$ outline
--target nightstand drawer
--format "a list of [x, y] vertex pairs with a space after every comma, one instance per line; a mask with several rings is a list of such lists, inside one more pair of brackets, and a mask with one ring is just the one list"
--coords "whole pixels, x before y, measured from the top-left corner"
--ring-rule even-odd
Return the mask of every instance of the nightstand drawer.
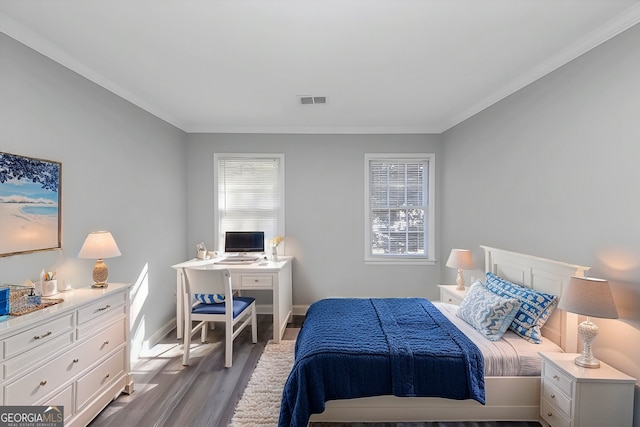
[[549, 363], [544, 363], [544, 381], [558, 388], [570, 398], [572, 398], [573, 394], [572, 379], [568, 376], [557, 369]]
[[542, 399], [540, 409], [540, 415], [547, 423], [553, 427], [570, 427], [571, 423], [569, 419], [564, 416], [560, 410], [559, 410], [545, 399]]
[[557, 388], [550, 384], [545, 380], [542, 384], [542, 393], [543, 399], [547, 400], [551, 404], [563, 413], [567, 418], [571, 418], [571, 400], [563, 393]]

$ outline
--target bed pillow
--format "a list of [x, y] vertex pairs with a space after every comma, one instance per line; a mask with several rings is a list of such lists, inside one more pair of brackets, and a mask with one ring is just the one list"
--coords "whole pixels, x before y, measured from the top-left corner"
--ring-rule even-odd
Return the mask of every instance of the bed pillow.
[[520, 306], [519, 300], [512, 298], [504, 298], [486, 289], [480, 281], [475, 281], [468, 290], [457, 312], [457, 316], [472, 326], [490, 340], [495, 341], [499, 340], [511, 324]]
[[222, 294], [194, 294], [195, 299], [199, 302], [205, 304], [212, 304], [221, 303], [225, 301], [225, 296]]
[[510, 298], [515, 298], [519, 300], [521, 304], [519, 309], [509, 328], [526, 340], [538, 344], [542, 342], [542, 336], [541, 329], [558, 303], [557, 296], [548, 294], [518, 285], [505, 280], [487, 271], [485, 286], [488, 290], [500, 296]]

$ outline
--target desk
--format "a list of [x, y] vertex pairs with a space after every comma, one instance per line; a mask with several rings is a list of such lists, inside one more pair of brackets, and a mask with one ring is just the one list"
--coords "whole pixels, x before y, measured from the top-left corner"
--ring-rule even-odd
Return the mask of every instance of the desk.
[[287, 325], [292, 316], [292, 276], [291, 269], [292, 257], [284, 256], [279, 256], [277, 261], [270, 261], [262, 260], [249, 264], [218, 264], [219, 259], [203, 260], [191, 260], [171, 266], [177, 270], [176, 291], [177, 289], [176, 320], [177, 338], [182, 340], [183, 330], [183, 315], [182, 268], [205, 269], [228, 269], [231, 275], [232, 286], [234, 290], [271, 290], [273, 303], [271, 312], [273, 313], [273, 341], [277, 343], [281, 340]]

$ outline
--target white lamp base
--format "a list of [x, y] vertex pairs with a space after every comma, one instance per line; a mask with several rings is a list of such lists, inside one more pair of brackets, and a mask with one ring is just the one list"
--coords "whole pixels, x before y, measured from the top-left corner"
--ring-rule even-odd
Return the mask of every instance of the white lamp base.
[[583, 353], [575, 359], [575, 364], [582, 367], [589, 368], [600, 368], [600, 361], [593, 356], [591, 343], [596, 337], [598, 333], [598, 327], [587, 318], [585, 321], [579, 324], [578, 329], [578, 334], [583, 342]]
[[463, 270], [460, 268], [459, 267], [457, 274], [456, 284], [457, 284], [456, 290], [463, 291], [461, 290], [465, 290], [465, 283], [464, 279]]

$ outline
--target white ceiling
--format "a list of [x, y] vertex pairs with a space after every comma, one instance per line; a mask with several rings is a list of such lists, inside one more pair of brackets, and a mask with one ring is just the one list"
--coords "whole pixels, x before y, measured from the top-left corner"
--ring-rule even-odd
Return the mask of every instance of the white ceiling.
[[[0, 0], [0, 30], [16, 39], [157, 116], [187, 132], [336, 133], [440, 133], [507, 96], [640, 21], [640, 0]], [[299, 95], [327, 96], [327, 105], [300, 105]]]

